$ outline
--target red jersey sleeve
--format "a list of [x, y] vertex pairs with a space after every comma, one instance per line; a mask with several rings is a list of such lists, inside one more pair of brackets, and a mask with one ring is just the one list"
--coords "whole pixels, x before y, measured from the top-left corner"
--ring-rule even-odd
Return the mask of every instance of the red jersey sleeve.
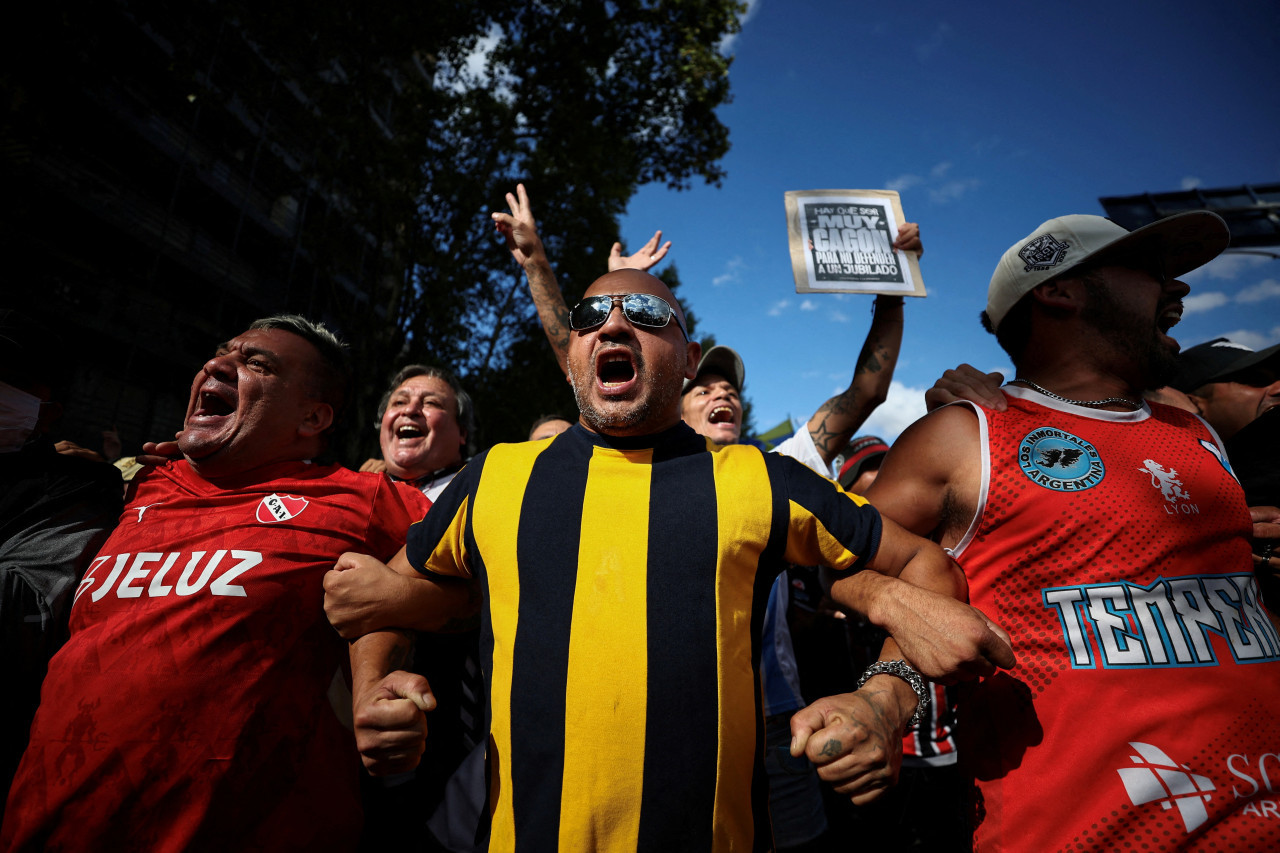
[[417, 489], [384, 477], [375, 493], [366, 537], [367, 553], [385, 562], [395, 555], [404, 546], [409, 527], [423, 518], [431, 506], [431, 501]]

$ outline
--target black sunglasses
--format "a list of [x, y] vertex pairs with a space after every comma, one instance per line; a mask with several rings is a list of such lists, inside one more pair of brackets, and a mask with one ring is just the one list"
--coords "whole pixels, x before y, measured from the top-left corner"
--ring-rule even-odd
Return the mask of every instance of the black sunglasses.
[[618, 295], [601, 295], [585, 298], [569, 311], [569, 324], [571, 329], [577, 331], [589, 330], [605, 323], [615, 304], [621, 305], [625, 318], [634, 325], [656, 328], [665, 327], [673, 317], [679, 329], [688, 341], [688, 333], [670, 304], [660, 297], [642, 293], [633, 293]]

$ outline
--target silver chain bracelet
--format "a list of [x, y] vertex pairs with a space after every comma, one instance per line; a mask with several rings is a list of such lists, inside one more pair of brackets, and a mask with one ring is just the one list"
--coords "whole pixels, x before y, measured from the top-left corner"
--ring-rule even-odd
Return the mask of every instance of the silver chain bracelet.
[[918, 672], [903, 660], [893, 660], [873, 664], [862, 675], [857, 683], [857, 689], [861, 688], [866, 681], [878, 674], [890, 674], [906, 681], [918, 697], [918, 702], [915, 712], [908, 722], [907, 727], [912, 729], [923, 720], [930, 706], [930, 693], [924, 680]]

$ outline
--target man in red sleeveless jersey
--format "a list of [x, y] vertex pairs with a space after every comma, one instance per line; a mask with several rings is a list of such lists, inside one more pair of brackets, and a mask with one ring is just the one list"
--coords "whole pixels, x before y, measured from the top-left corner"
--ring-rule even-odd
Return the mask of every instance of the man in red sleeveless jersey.
[[1011, 631], [1019, 665], [984, 680], [960, 701], [960, 754], [975, 779], [974, 836], [977, 850], [1112, 850], [1131, 844], [1150, 849], [1274, 849], [1280, 739], [1280, 643], [1250, 570], [1248, 509], [1214, 434], [1192, 413], [1143, 401], [1143, 390], [1163, 384], [1179, 348], [1167, 332], [1180, 318], [1188, 287], [1176, 278], [1214, 258], [1229, 242], [1227, 227], [1214, 213], [1183, 213], [1130, 233], [1099, 216], [1065, 216], [1047, 222], [1006, 251], [992, 278], [983, 322], [1010, 355], [1018, 376], [1004, 388], [1005, 410], [972, 403], [943, 407], [918, 422], [899, 438], [867, 496], [886, 515], [950, 548], [965, 569], [971, 602]]
[[253, 850], [354, 849], [360, 828], [358, 760], [353, 737], [328, 698], [347, 656], [347, 646], [330, 626], [322, 609], [324, 574], [343, 551], [358, 549], [389, 557], [401, 547], [408, 528], [430, 505], [419, 492], [379, 476], [314, 464], [345, 401], [349, 375], [344, 348], [327, 329], [295, 315], [263, 319], [221, 346], [196, 374], [178, 447], [184, 456], [135, 477], [120, 522], [74, 591], [69, 641], [51, 662], [29, 743], [9, 798], [0, 845], [5, 850]]

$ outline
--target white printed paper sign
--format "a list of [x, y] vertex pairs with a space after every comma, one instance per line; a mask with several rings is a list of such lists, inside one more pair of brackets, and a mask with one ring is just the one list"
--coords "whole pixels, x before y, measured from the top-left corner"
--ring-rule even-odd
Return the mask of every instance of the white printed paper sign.
[[797, 292], [842, 292], [926, 296], [916, 253], [893, 250], [892, 244], [904, 219], [898, 192], [882, 190], [818, 190], [814, 191], [787, 191], [785, 195], [790, 251]]

